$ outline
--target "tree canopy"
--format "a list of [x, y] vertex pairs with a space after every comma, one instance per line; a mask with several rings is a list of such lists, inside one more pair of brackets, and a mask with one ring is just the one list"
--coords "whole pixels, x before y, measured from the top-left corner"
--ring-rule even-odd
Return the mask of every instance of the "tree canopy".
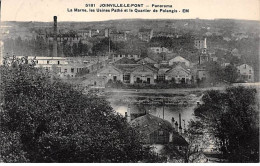
[[216, 143], [219, 147], [225, 157], [231, 162], [259, 162], [259, 105], [257, 97], [257, 92], [255, 88], [237, 87], [227, 88], [224, 92], [213, 90], [206, 92], [202, 99], [203, 103], [195, 111], [195, 116], [201, 120], [204, 125], [213, 136], [219, 140]]
[[131, 128], [124, 118], [112, 109], [106, 100], [95, 96], [83, 95], [81, 91], [72, 86], [52, 77], [47, 73], [40, 69], [36, 69], [33, 65], [18, 63], [14, 61], [10, 66], [1, 66], [1, 100], [0, 115], [1, 119], [0, 124], [0, 143], [1, 149], [0, 160], [4, 162], [136, 162], [141, 160], [149, 154], [149, 150], [143, 150], [138, 134]]

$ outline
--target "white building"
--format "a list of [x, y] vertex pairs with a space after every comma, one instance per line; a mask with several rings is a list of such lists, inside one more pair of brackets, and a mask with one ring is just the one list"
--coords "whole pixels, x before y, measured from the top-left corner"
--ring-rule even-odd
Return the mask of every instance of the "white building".
[[78, 73], [79, 74], [83, 72], [90, 72], [89, 67], [91, 65], [78, 62], [72, 62], [71, 59], [68, 59], [64, 57], [51, 57], [27, 56], [28, 57], [20, 56], [15, 57], [20, 59], [22, 58], [26, 58], [28, 59], [28, 63], [35, 63], [35, 67], [39, 68], [43, 68], [46, 72], [51, 72], [55, 73], [62, 78], [69, 78], [76, 77]]
[[243, 64], [237, 67], [239, 74], [240, 72], [241, 78], [242, 80], [246, 82], [254, 82], [254, 71], [252, 67], [246, 64]]

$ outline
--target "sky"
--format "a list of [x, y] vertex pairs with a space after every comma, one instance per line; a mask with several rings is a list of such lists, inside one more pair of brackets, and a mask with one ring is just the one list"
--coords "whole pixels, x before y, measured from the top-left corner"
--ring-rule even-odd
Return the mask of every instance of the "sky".
[[[2, 0], [2, 10], [1, 21], [40, 21], [47, 22], [52, 21], [54, 15], [58, 16], [58, 21], [98, 21], [120, 19], [132, 19], [136, 18], [149, 19], [193, 19], [197, 18], [204, 19], [217, 19], [222, 18], [229, 19], [260, 20], [260, 0]], [[127, 13], [101, 13], [95, 12], [91, 13], [79, 12], [81, 13], [73, 12], [69, 12], [66, 10], [75, 8], [86, 9], [85, 4], [95, 4], [98, 9], [100, 4], [104, 3], [106, 4], [110, 3], [117, 4], [144, 4], [144, 8], [151, 9], [151, 4], [164, 5], [173, 5], [173, 9], [177, 9], [178, 11], [182, 11], [182, 9], [189, 9], [189, 13], [184, 13], [180, 12], [176, 13]]]

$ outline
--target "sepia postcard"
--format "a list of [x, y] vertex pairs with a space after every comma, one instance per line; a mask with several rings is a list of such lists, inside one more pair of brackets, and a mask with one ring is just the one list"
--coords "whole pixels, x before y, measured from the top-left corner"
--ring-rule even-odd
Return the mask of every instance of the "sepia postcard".
[[37, 0], [0, 0], [0, 163], [7, 163], [259, 163], [259, 96], [260, 84], [259, 80], [260, 32], [260, 0]]

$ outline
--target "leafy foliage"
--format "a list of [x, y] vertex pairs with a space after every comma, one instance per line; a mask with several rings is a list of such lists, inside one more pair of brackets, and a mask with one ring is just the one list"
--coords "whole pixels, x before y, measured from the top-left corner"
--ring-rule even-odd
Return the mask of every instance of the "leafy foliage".
[[142, 146], [140, 143], [138, 134], [131, 128], [123, 117], [112, 110], [107, 101], [97, 97], [83, 95], [80, 91], [76, 90], [73, 86], [54, 79], [46, 73], [27, 64], [13, 62], [10, 66], [5, 66], [1, 67], [1, 88], [3, 96], [1, 101], [2, 105], [0, 113], [1, 121], [0, 137], [1, 143], [1, 154], [0, 159], [4, 162], [136, 162], [142, 160], [149, 151], [142, 150]]
[[204, 95], [202, 99], [204, 104], [200, 105], [195, 111], [195, 116], [199, 118], [203, 122], [204, 126], [208, 129], [210, 133], [218, 139], [217, 143], [224, 155], [231, 162], [259, 162], [259, 104], [257, 101], [256, 93], [256, 89], [252, 88], [238, 87], [233, 87], [227, 89], [223, 92], [213, 90], [209, 91]]

